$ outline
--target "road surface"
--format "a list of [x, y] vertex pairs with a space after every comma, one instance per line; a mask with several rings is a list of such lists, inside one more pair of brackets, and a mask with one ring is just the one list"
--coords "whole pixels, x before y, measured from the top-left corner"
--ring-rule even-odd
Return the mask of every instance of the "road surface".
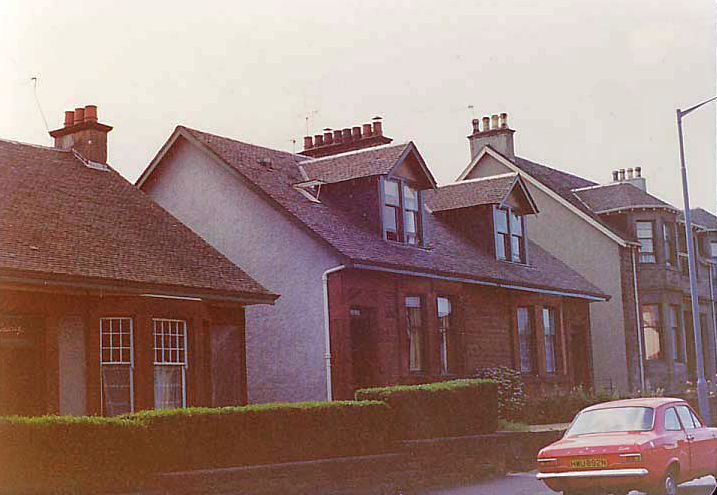
[[[534, 473], [516, 473], [500, 478], [462, 487], [421, 492], [420, 495], [519, 495], [553, 495], [557, 493], [550, 490], [541, 482], [537, 480]], [[706, 477], [680, 486], [679, 495], [711, 495], [715, 490], [715, 479], [711, 477]], [[630, 495], [636, 495], [639, 493], [632, 491]]]

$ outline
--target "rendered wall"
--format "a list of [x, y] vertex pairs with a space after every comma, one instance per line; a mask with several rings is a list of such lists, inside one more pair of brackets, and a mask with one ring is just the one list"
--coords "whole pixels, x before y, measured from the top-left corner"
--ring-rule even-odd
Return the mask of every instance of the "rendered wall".
[[317, 240], [284, 213], [269, 203], [265, 197], [251, 189], [237, 174], [180, 138], [156, 170], [152, 180], [142, 187], [156, 201], [268, 289], [281, 295], [274, 306], [266, 305], [249, 306], [246, 310], [248, 397], [250, 402], [326, 400], [325, 342], [324, 333], [322, 272], [341, 263], [338, 258], [324, 243]]
[[[539, 214], [528, 218], [528, 237], [572, 268], [611, 297], [610, 301], [590, 304], [591, 333], [594, 382], [595, 387], [628, 389], [628, 375], [625, 342], [625, 311], [634, 311], [634, 308], [625, 308], [622, 295], [619, 246], [557, 201], [527, 181], [529, 193], [533, 196], [539, 210]], [[489, 156], [485, 156], [480, 163], [466, 178], [476, 178], [511, 172], [506, 166]]]

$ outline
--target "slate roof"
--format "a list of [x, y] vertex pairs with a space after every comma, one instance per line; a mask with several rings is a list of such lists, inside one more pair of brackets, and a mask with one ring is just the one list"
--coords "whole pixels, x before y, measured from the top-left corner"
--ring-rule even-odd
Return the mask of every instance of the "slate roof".
[[[179, 126], [175, 132], [196, 140], [210, 152], [235, 170], [259, 191], [264, 193], [272, 203], [298, 221], [314, 235], [330, 245], [351, 263], [416, 271], [447, 276], [454, 276], [513, 286], [556, 290], [574, 294], [606, 297], [599, 289], [535, 244], [530, 242], [531, 267], [500, 261], [482, 251], [476, 244], [436, 217], [429, 215], [426, 222], [426, 235], [431, 248], [425, 249], [384, 241], [375, 230], [345, 210], [325, 203], [313, 203], [295, 189], [294, 185], [306, 180], [298, 166], [306, 160], [305, 156], [261, 147], [185, 127]], [[372, 156], [377, 150], [366, 149], [355, 153], [351, 160], [359, 160], [359, 156]], [[149, 168], [139, 180], [139, 184], [151, 174]], [[272, 161], [270, 166], [259, 163], [267, 160]]]
[[691, 215], [691, 219], [694, 225], [697, 226], [702, 227], [708, 230], [717, 230], [717, 216], [702, 208], [690, 209]]
[[587, 189], [573, 190], [574, 194], [587, 205], [590, 209], [599, 214], [600, 213], [625, 209], [641, 207], [651, 207], [664, 208], [676, 210], [673, 206], [646, 192], [632, 184], [624, 182], [617, 182], [604, 185], [591, 187]]
[[482, 205], [500, 204], [511, 191], [518, 176], [517, 172], [499, 176], [467, 180], [439, 187], [429, 193], [427, 203], [429, 209], [433, 212], [437, 212]]
[[70, 151], [0, 140], [0, 274], [20, 274], [24, 277], [91, 282], [137, 288], [166, 288], [173, 293], [206, 295], [269, 302], [277, 298], [184, 225], [112, 169], [100, 170], [89, 168]]
[[408, 143], [400, 143], [381, 146], [343, 153], [331, 156], [303, 161], [302, 166], [308, 176], [309, 180], [320, 180], [326, 183], [335, 183], [357, 178], [387, 174], [398, 161], [406, 150]]

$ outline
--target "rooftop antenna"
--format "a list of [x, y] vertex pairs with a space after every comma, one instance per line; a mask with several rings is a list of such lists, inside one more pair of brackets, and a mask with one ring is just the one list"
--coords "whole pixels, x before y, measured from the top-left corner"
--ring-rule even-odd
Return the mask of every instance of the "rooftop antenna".
[[476, 110], [474, 106], [475, 105], [469, 104], [467, 107], [468, 111], [469, 110], [471, 117], [471, 119], [475, 119], [476, 117]]
[[292, 144], [292, 153], [295, 154], [296, 154], [296, 144], [297, 140], [293, 138], [290, 140]]
[[41, 106], [37, 91], [38, 82], [39, 78], [38, 76], [34, 76], [29, 79], [33, 84], [33, 88], [35, 100], [38, 109], [44, 124], [47, 132], [50, 132], [47, 120]]

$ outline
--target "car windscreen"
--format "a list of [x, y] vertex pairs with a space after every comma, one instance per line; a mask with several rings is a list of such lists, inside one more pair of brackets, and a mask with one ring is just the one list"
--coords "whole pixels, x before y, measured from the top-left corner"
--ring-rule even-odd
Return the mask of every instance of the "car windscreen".
[[567, 432], [567, 436], [571, 436], [587, 434], [632, 431], [648, 431], [652, 429], [654, 414], [654, 409], [647, 407], [617, 407], [592, 410], [582, 412], [577, 416]]

